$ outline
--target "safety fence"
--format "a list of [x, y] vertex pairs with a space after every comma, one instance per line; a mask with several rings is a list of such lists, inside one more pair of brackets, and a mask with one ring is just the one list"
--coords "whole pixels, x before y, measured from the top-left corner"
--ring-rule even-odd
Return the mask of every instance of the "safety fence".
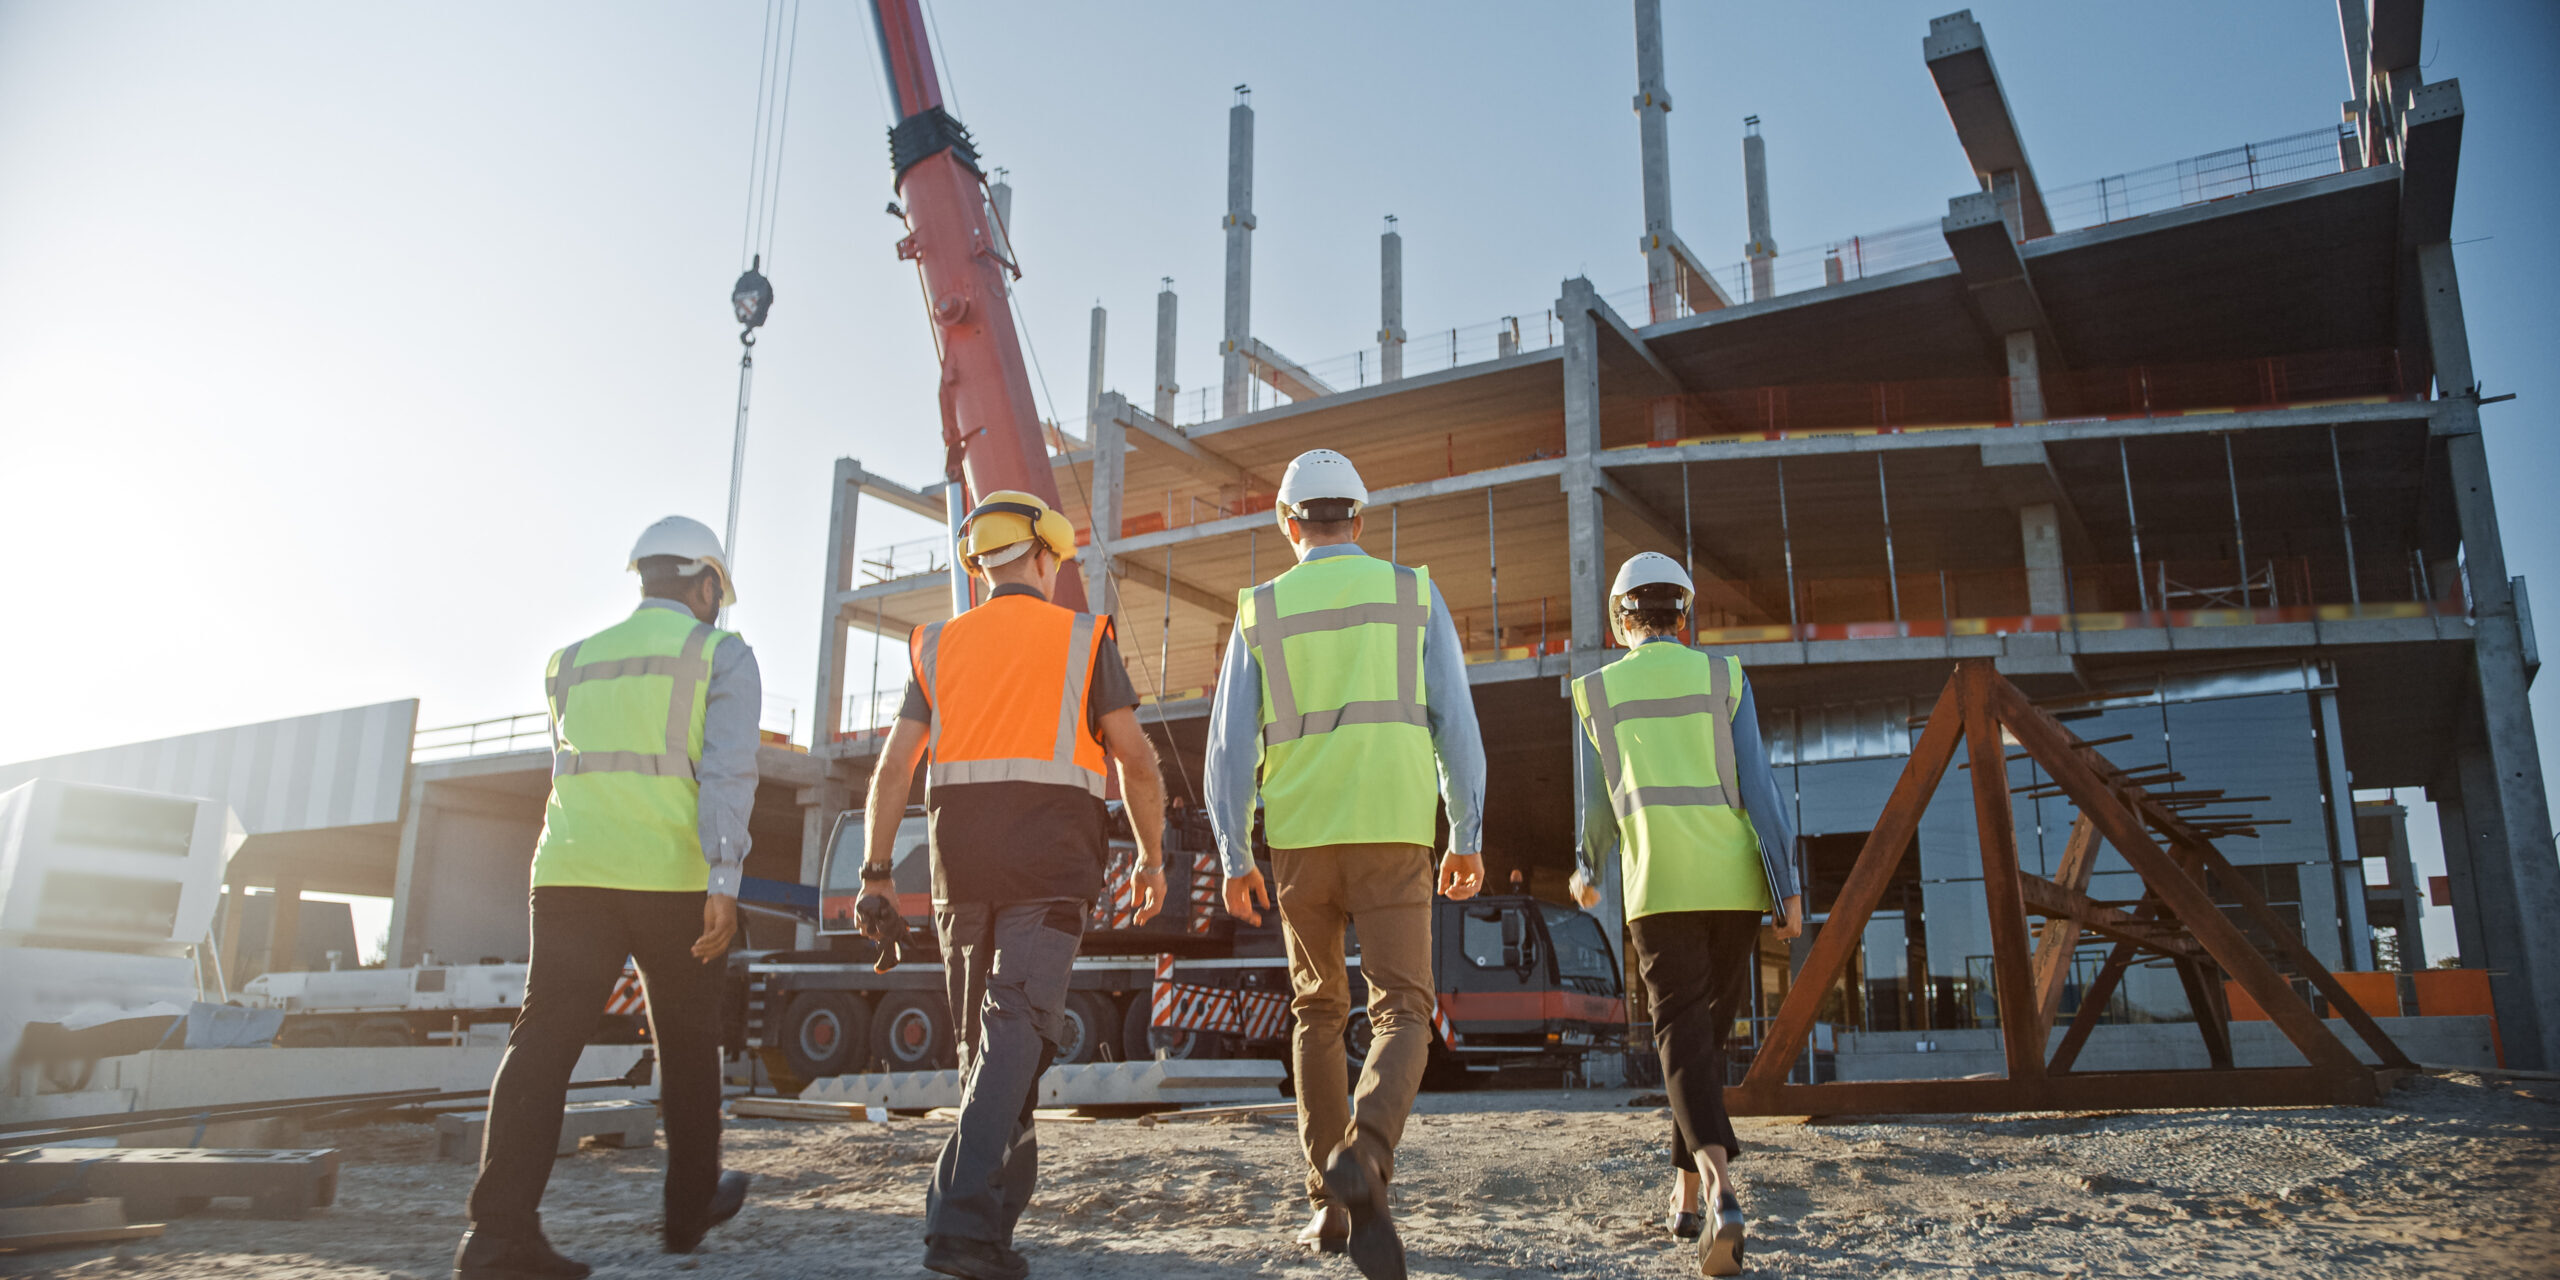
[[457, 759], [510, 752], [550, 748], [548, 712], [539, 711], [442, 726], [419, 728], [413, 735], [411, 759], [415, 762]]
[[2342, 124], [2192, 157], [2168, 164], [2043, 191], [2047, 213], [2057, 233], [2232, 197], [2342, 171], [2342, 149], [2353, 147], [2353, 128]]

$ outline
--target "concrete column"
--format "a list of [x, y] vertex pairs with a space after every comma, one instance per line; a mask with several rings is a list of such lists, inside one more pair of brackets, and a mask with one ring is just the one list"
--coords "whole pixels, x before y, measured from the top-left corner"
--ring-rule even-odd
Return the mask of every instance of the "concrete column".
[[840, 457], [835, 464], [822, 597], [822, 616], [817, 679], [814, 696], [810, 745], [812, 752], [822, 752], [842, 731], [847, 630], [835, 596], [851, 589], [856, 560], [856, 532], [862, 470], [858, 461]]
[[1097, 613], [1116, 613], [1119, 604], [1111, 547], [1120, 532], [1124, 507], [1126, 450], [1124, 420], [1128, 410], [1126, 399], [1117, 392], [1104, 393], [1089, 424], [1088, 441], [1094, 455], [1090, 492], [1091, 544], [1079, 559], [1085, 578], [1087, 607]]
[[2337, 916], [2342, 968], [2369, 971], [2375, 967], [2361, 862], [2362, 854], [2355, 818], [2351, 778], [2348, 772], [2335, 688], [2316, 692], [2322, 759], [2322, 784], [2334, 834], [2330, 880], [2337, 894]]
[[294, 971], [302, 968], [298, 947], [302, 881], [293, 877], [279, 877], [274, 889], [266, 960], [263, 971]]
[[1106, 376], [1105, 361], [1107, 318], [1106, 310], [1098, 301], [1092, 309], [1090, 319], [1088, 386], [1085, 408], [1088, 424], [1097, 414]]
[[1251, 338], [1250, 313], [1251, 233], [1256, 224], [1251, 209], [1252, 198], [1254, 117], [1249, 100], [1249, 89], [1240, 85], [1230, 115], [1230, 142], [1227, 213], [1223, 224], [1226, 238], [1224, 334], [1222, 345], [1222, 416], [1232, 417], [1246, 412], [1251, 374], [1245, 352]]
[[2016, 422], [2033, 422], [2047, 420], [2048, 413], [2041, 387], [2040, 369], [2036, 351], [2036, 335], [2032, 330], [2011, 333], [2003, 336], [2011, 393], [2012, 420]]
[[1743, 141], [1747, 219], [1750, 241], [1744, 248], [1749, 268], [1750, 299], [1756, 301], [1774, 296], [1774, 262], [1777, 252], [1771, 231], [1764, 144], [1760, 134], [1758, 116], [1745, 117], [1746, 132]]
[[1176, 419], [1176, 400], [1180, 389], [1176, 379], [1176, 339], [1178, 300], [1172, 288], [1172, 277], [1164, 277], [1157, 301], [1157, 320], [1155, 361], [1154, 416], [1171, 425]]
[[1497, 358], [1504, 358], [1518, 354], [1521, 348], [1521, 330], [1517, 316], [1504, 316], [1501, 321], [1497, 333]]
[[1567, 503], [1572, 667], [1576, 675], [1602, 666], [1604, 650], [1606, 564], [1600, 474], [1595, 458], [1600, 446], [1600, 369], [1598, 324], [1593, 312], [1604, 305], [1586, 277], [1567, 279], [1555, 310], [1563, 342], [1563, 387], [1565, 426], [1565, 458], [1559, 481]]
[[1672, 102], [1664, 86], [1660, 0], [1634, 0], [1635, 35], [1639, 83], [1633, 106], [1639, 117], [1644, 223], [1641, 247], [1646, 256], [1649, 305], [1648, 324], [1665, 321], [1676, 317], [1677, 267], [1671, 243], [1672, 212], [1666, 119]]
[[2070, 612], [2057, 506], [2051, 502], [2020, 507], [2018, 511], [2029, 598], [2029, 612], [2038, 615], [2055, 615]]
[[2023, 212], [2020, 193], [2020, 174], [2014, 170], [2002, 170], [1992, 175], [1989, 188], [2013, 241], [2024, 240]]
[[2474, 846], [2481, 909], [2512, 914], [2512, 925], [2491, 917], [2482, 933], [2491, 951], [2492, 969], [2505, 968], [2507, 977], [2492, 980], [2509, 1065], [2529, 1069], [2560, 1067], [2560, 939], [2544, 926], [2560, 917], [2560, 851], [2555, 851], [2524, 666], [2523, 632], [2505, 560], [2478, 413], [2477, 395], [2451, 245], [2441, 241], [2416, 250], [2418, 281], [2440, 395], [2434, 430], [2444, 437], [2474, 608], [2473, 672], [2479, 709], [2477, 747], [2464, 749], [2464, 804], [2474, 830], [2499, 832], [2496, 841]]
[[2464, 807], [2458, 760], [2446, 766], [2444, 777], [2425, 790], [2437, 813], [2440, 840], [2447, 871], [2450, 904], [2455, 926], [2455, 951], [2460, 968], [2487, 968], [2486, 940], [2481, 936], [2482, 918], [2478, 897], [2478, 883], [2474, 871], [2472, 827]]
[[1402, 323], [1402, 282], [1401, 235], [1396, 229], [1396, 217], [1388, 214], [1381, 240], [1381, 328], [1378, 335], [1380, 346], [1380, 379], [1382, 383], [1398, 380], [1403, 376], [1402, 355], [1407, 335]]

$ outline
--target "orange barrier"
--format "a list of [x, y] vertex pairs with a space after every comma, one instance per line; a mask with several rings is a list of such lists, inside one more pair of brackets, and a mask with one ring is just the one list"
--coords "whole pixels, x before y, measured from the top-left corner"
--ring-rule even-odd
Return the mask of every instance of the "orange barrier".
[[[2405, 974], [2394, 971], [2339, 972], [2334, 975], [2362, 1009], [2373, 1017], [2420, 1016], [2481, 1016], [2489, 1019], [2495, 1061], [2504, 1066], [2503, 1047], [2486, 971], [2477, 969], [2428, 969]], [[2232, 1021], [2268, 1021], [2268, 1015], [2235, 984], [2226, 980], [2225, 989]], [[2404, 976], [2410, 979], [2415, 995], [2415, 1008], [2403, 1007], [2398, 985]]]

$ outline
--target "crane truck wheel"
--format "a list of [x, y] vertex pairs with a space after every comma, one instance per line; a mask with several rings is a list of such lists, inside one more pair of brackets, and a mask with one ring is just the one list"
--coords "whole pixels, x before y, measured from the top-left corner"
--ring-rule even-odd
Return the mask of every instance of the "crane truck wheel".
[[786, 1012], [783, 1049], [791, 1071], [802, 1081], [815, 1081], [856, 1071], [871, 1051], [871, 1013], [859, 996], [840, 992], [816, 991], [802, 993], [792, 1000]]
[[349, 1042], [356, 1047], [409, 1047], [418, 1043], [416, 1035], [405, 1021], [394, 1018], [376, 1018], [360, 1023], [349, 1038]]
[[882, 1071], [909, 1071], [944, 1068], [956, 1063], [954, 1028], [942, 996], [923, 992], [893, 992], [882, 997], [871, 1020], [871, 1044]]
[[1062, 1064], [1092, 1063], [1103, 1055], [1104, 1046], [1113, 1039], [1119, 1023], [1115, 1010], [1107, 997], [1088, 991], [1070, 991], [1067, 996], [1063, 1010], [1067, 1040], [1059, 1046], [1055, 1061]]
[[1217, 1037], [1207, 1032], [1152, 1028], [1152, 1002], [1148, 994], [1142, 990], [1131, 998], [1122, 1024], [1121, 1051], [1125, 1061], [1150, 1061], [1161, 1055], [1176, 1060], [1195, 1060], [1217, 1057]]

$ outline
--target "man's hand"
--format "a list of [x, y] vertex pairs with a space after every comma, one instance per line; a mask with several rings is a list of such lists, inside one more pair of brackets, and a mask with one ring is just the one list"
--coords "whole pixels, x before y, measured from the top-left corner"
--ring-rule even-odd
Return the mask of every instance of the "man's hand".
[[1223, 881], [1224, 906], [1230, 915], [1256, 926], [1262, 924], [1262, 917], [1256, 907], [1268, 909], [1273, 903], [1261, 872], [1257, 868], [1240, 877], [1230, 876]]
[[737, 900], [734, 896], [711, 894], [706, 896], [703, 916], [704, 931], [691, 948], [692, 955], [708, 965], [725, 956], [738, 930], [738, 913]]
[[1131, 884], [1137, 895], [1136, 923], [1142, 925], [1148, 923], [1160, 913], [1165, 903], [1167, 890], [1164, 872], [1160, 863], [1152, 869], [1136, 868], [1131, 872]]
[[1775, 936], [1781, 940], [1791, 940], [1801, 935], [1805, 926], [1802, 908], [1803, 899], [1800, 894], [1787, 896], [1780, 917], [1775, 929]]
[[1482, 855], [1462, 855], [1451, 853], [1442, 858], [1439, 881], [1439, 892], [1453, 901], [1461, 901], [1475, 897], [1482, 887], [1484, 873]]
[[1578, 869], [1572, 874], [1569, 884], [1569, 894], [1578, 905], [1585, 908], [1595, 908], [1601, 900], [1601, 891], [1586, 880], [1582, 871]]

